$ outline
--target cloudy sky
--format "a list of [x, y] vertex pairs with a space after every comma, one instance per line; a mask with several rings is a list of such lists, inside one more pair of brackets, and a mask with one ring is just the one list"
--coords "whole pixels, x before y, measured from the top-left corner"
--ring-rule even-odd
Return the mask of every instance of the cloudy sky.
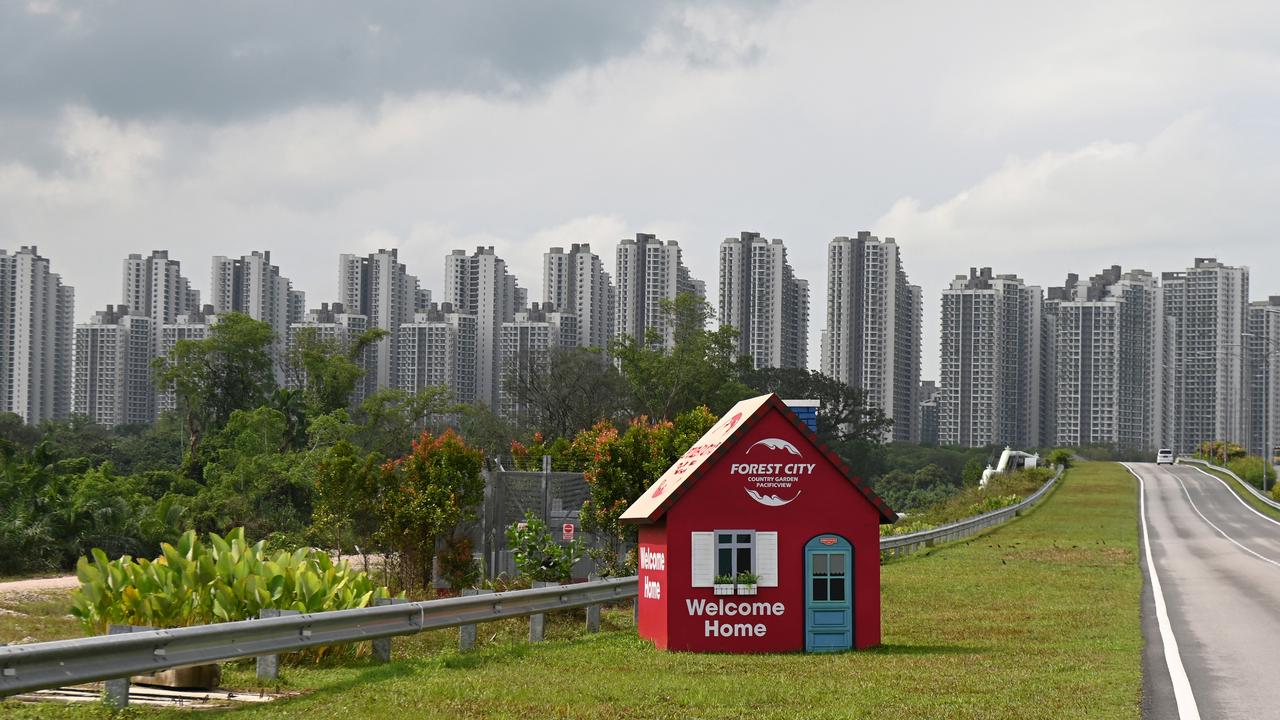
[[439, 288], [448, 250], [493, 244], [537, 300], [544, 248], [589, 241], [611, 269], [615, 241], [644, 231], [679, 241], [694, 274], [714, 288], [718, 242], [745, 229], [785, 239], [798, 274], [812, 282], [811, 365], [825, 318], [825, 247], [831, 237], [866, 230], [898, 238], [911, 279], [925, 288], [925, 378], [937, 375], [938, 294], [952, 275], [983, 264], [1046, 286], [1111, 265], [1173, 271], [1206, 254], [1253, 269], [1253, 295], [1280, 294], [1280, 3], [948, 2], [523, 2], [315, 3], [31, 0], [0, 3], [0, 248], [35, 243], [78, 294], [77, 319], [118, 300], [122, 256], [165, 247], [203, 291], [209, 284], [209, 256], [265, 249], [315, 306], [334, 297], [337, 253], [394, 247], [427, 288]]

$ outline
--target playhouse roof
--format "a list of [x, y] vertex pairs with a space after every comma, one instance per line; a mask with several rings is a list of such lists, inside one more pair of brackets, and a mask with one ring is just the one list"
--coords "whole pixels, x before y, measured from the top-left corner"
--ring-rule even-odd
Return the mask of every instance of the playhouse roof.
[[778, 410], [879, 512], [882, 524], [897, 521], [897, 514], [860, 479], [854, 476], [848, 465], [817, 438], [816, 434], [800, 421], [775, 393], [744, 400], [736, 404], [675, 463], [634, 502], [619, 518], [623, 523], [646, 524], [655, 522], [751, 428], [772, 409]]

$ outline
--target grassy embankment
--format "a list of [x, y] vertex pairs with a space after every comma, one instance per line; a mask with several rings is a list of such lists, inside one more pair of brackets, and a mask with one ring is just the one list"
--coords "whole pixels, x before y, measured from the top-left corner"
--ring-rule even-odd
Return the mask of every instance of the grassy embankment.
[[[535, 646], [521, 641], [525, 625], [501, 622], [481, 627], [485, 646], [464, 656], [449, 650], [457, 635], [448, 631], [396, 642], [399, 661], [381, 667], [358, 661], [332, 668], [285, 668], [282, 689], [313, 691], [302, 696], [226, 713], [231, 718], [460, 717], [537, 718], [741, 717], [746, 718], [842, 717], [931, 718], [1137, 718], [1139, 713], [1141, 638], [1139, 600], [1142, 581], [1137, 561], [1136, 494], [1131, 476], [1116, 464], [1088, 463], [1070, 471], [1062, 487], [1030, 514], [983, 535], [883, 567], [884, 645], [876, 650], [832, 655], [730, 656], [660, 652], [633, 636], [627, 611], [607, 613], [605, 633], [587, 637], [565, 620], [552, 625], [547, 643]], [[103, 711], [89, 708], [17, 707], [3, 707], [5, 717], [93, 717]], [[230, 686], [253, 687], [252, 668], [244, 663], [226, 673]], [[140, 711], [138, 717], [186, 717], [182, 711]]]

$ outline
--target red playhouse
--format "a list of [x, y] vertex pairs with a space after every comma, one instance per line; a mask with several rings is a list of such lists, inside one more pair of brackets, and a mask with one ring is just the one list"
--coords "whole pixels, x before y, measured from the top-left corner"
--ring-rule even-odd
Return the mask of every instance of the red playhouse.
[[639, 524], [639, 634], [662, 648], [707, 652], [835, 651], [879, 645], [881, 639], [879, 525], [897, 520], [894, 512], [825, 447], [775, 394], [740, 401], [624, 512], [622, 522]]

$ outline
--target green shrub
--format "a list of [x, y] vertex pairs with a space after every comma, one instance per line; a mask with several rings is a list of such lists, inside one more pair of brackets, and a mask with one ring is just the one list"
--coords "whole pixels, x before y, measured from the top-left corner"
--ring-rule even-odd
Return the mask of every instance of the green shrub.
[[463, 535], [453, 535], [445, 540], [443, 550], [438, 555], [441, 575], [449, 584], [451, 589], [456, 592], [466, 588], [474, 587], [481, 578], [481, 568], [473, 554], [473, 545], [470, 539]]
[[918, 513], [914, 513], [894, 524], [880, 527], [882, 536], [906, 534], [956, 522], [973, 516], [1014, 505], [1040, 488], [1055, 473], [1047, 468], [1033, 468], [992, 476], [987, 486], [965, 488], [957, 494]]
[[1253, 456], [1246, 456], [1232, 459], [1227, 463], [1227, 468], [1254, 487], [1261, 488], [1265, 472], [1268, 488], [1270, 488], [1275, 479], [1274, 469], [1268, 467], [1261, 457]]
[[99, 549], [92, 550], [92, 560], [82, 557], [76, 567], [81, 586], [73, 595], [71, 612], [91, 633], [104, 633], [108, 624], [127, 624], [166, 628], [257, 618], [262, 609], [286, 609], [307, 613], [364, 607], [378, 598], [390, 597], [386, 587], [375, 586], [366, 573], [353, 571], [345, 561], [336, 565], [326, 553], [308, 547], [269, 555], [264, 542], [249, 544], [241, 527], [222, 537], [211, 533], [203, 544], [192, 530], [182, 534], [176, 545], [162, 544], [162, 555], [152, 560], [123, 557], [112, 561]]
[[1049, 466], [1055, 466], [1060, 465], [1065, 468], [1070, 467], [1073, 459], [1073, 455], [1072, 451], [1066, 448], [1058, 448], [1051, 451], [1046, 458]]
[[524, 521], [512, 524], [506, 531], [507, 543], [512, 550], [516, 567], [519, 574], [534, 581], [564, 582], [572, 579], [572, 566], [583, 557], [583, 542], [576, 539], [563, 544], [556, 542], [544, 521], [530, 511], [526, 513]]

